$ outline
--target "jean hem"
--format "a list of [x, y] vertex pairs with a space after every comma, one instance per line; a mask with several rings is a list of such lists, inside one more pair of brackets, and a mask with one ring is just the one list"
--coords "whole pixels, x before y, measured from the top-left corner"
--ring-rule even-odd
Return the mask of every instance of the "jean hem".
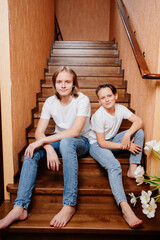
[[29, 208], [25, 206], [22, 205], [24, 204], [17, 203], [19, 204], [15, 203], [14, 202], [14, 207], [17, 206], [24, 208], [26, 210]]
[[76, 202], [72, 203], [74, 202], [63, 202], [63, 205], [72, 206], [74, 206], [78, 203]]

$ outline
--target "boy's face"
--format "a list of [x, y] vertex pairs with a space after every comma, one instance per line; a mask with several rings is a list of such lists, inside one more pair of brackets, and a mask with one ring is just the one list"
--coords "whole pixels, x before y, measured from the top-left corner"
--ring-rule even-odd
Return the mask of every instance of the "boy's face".
[[63, 71], [59, 73], [56, 79], [55, 87], [57, 92], [58, 92], [61, 97], [66, 97], [70, 95], [72, 95], [73, 83], [73, 78], [72, 74], [69, 73], [65, 71]]
[[110, 110], [115, 107], [115, 102], [118, 97], [118, 96], [117, 92], [115, 95], [113, 94], [111, 89], [109, 88], [101, 88], [98, 93], [98, 96], [100, 104], [107, 110]]

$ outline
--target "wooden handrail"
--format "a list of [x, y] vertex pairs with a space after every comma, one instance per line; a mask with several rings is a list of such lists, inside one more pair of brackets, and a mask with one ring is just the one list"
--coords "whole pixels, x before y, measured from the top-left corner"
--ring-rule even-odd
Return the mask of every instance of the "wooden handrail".
[[123, 5], [121, 0], [116, 0], [117, 6], [123, 23], [129, 40], [135, 57], [141, 74], [142, 78], [147, 79], [160, 79], [160, 74], [156, 74], [150, 73], [149, 69], [143, 55], [138, 43], [135, 36], [131, 26], [129, 22], [129, 20], [124, 9]]
[[55, 17], [55, 40], [59, 40], [59, 35], [62, 41], [63, 41], [62, 33], [61, 32], [57, 19], [56, 14]]

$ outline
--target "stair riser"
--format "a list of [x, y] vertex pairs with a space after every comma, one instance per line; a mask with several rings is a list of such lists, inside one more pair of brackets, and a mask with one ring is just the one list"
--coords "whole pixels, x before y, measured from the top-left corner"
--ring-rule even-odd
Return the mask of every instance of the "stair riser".
[[[80, 91], [86, 95], [90, 96], [93, 100], [94, 97], [95, 101], [97, 99], [95, 91], [95, 89], [80, 89]], [[48, 87], [50, 88], [46, 87], [42, 87], [42, 96], [49, 97], [53, 95], [54, 93], [53, 87]], [[125, 89], [117, 89], [118, 94], [122, 97], [126, 96], [125, 95]]]
[[[100, 104], [98, 103], [91, 103], [91, 114], [93, 114], [97, 109], [98, 111], [98, 109], [100, 106]], [[41, 112], [44, 102], [38, 102], [39, 111]], [[129, 103], [120, 103], [123, 105], [127, 107], [129, 107]]]
[[66, 56], [68, 55], [73, 56], [73, 55], [78, 56], [93, 56], [93, 57], [97, 55], [105, 56], [109, 56], [113, 55], [113, 57], [116, 56], [118, 56], [118, 51], [113, 49], [114, 50], [106, 49], [108, 50], [104, 49], [67, 49], [63, 48], [65, 49], [53, 49], [51, 52], [51, 56], [55, 56], [59, 55]]
[[[123, 120], [121, 127], [128, 129], [131, 125], [131, 123], [129, 121], [125, 120]], [[33, 119], [33, 123], [35, 124], [33, 124], [35, 128], [37, 127], [39, 119], [39, 116], [38, 118], [39, 114], [38, 116], [36, 114], [36, 118]], [[49, 127], [53, 127], [54, 129], [55, 124], [53, 119], [50, 119], [48, 126]], [[29, 135], [30, 137], [30, 134]]]
[[66, 41], [56, 40], [54, 43], [58, 45], [59, 43], [60, 45], [63, 44], [63, 45], [72, 44], [74, 47], [74, 44], [82, 44], [80, 45], [86, 44], [91, 45], [89, 44], [94, 45], [98, 45], [96, 44], [100, 45], [102, 44], [111, 45], [118, 44], [113, 41], [80, 41], [76, 40], [72, 41], [68, 40], [70, 41]]
[[[78, 79], [79, 87], [82, 88], [86, 87], [91, 88], [95, 88], [100, 84], [105, 83], [112, 84], [117, 88], [124, 86], [126, 86], [125, 82], [124, 84], [123, 82], [123, 78], [121, 77], [96, 77], [92, 76], [94, 77], [78, 77]], [[51, 84], [52, 84], [52, 76], [47, 76], [46, 74], [45, 79], [46, 83]]]
[[100, 44], [102, 45], [96, 44], [64, 44], [66, 45], [62, 44], [53, 44], [52, 47], [52, 49], [66, 49], [64, 48], [69, 49], [117, 49], [117, 45], [115, 44]]
[[[3, 231], [1, 240], [11, 240], [9, 239], [16, 240], [36, 240], [34, 239], [43, 240], [53, 240], [53, 234], [54, 236], [54, 240], [81, 240], [88, 240], [89, 238], [93, 240], [104, 240], [109, 239], [116, 240], [120, 240], [120, 238], [124, 240], [129, 240], [127, 239], [134, 240], [142, 240], [142, 236], [146, 240], [150, 240], [153, 234], [153, 232], [149, 234], [148, 233], [141, 233], [139, 234], [137, 233], [132, 236], [130, 232], [129, 233], [125, 233], [123, 234], [118, 231], [117, 231], [112, 234], [111, 235], [111, 231], [105, 233], [100, 231], [97, 233], [98, 231], [93, 230], [89, 231], [86, 230], [86, 234], [85, 235], [84, 230], [80, 230], [75, 232], [69, 231], [67, 228], [67, 231], [60, 230], [60, 233], [53, 232], [48, 230], [48, 232], [45, 231], [47, 230], [32, 230], [24, 229], [22, 232], [21, 228], [18, 232], [14, 232], [14, 230], [11, 230], [11, 232], [4, 232]], [[158, 233], [153, 235], [158, 237]], [[50, 221], [48, 218], [48, 222]]]
[[[99, 110], [97, 109], [101, 106], [100, 103], [96, 102], [98, 103], [91, 103], [91, 110], [92, 114], [97, 110]], [[44, 102], [45, 101], [41, 102], [38, 102], [39, 111], [41, 112]], [[121, 104], [127, 107], [129, 107], [129, 103], [125, 102], [120, 102]]]
[[[88, 196], [78, 195], [77, 202], [78, 206], [81, 207], [80, 204], [84, 204], [89, 205], [89, 204], [92, 200], [92, 204], [97, 204], [97, 203], [102, 206], [107, 210], [108, 208], [108, 210], [112, 208], [113, 210], [117, 210], [117, 206], [113, 196], [95, 196], [95, 198], [92, 197], [94, 196]], [[30, 207], [30, 211], [34, 208], [33, 212], [36, 209], [38, 209], [42, 207], [42, 201], [43, 203], [43, 207], [44, 209], [46, 204], [47, 208], [49, 203], [52, 207], [53, 204], [58, 204], [61, 208], [63, 200], [63, 195], [46, 195], [46, 196], [38, 194], [33, 194], [32, 201]], [[15, 194], [11, 194], [11, 203], [13, 204], [17, 196], [15, 192]], [[89, 209], [89, 206], [88, 207]]]
[[64, 66], [69, 65], [97, 65], [114, 64], [119, 64], [120, 62], [118, 58], [107, 58], [93, 57], [95, 58], [87, 57], [80, 57], [82, 58], [76, 57], [51, 57], [50, 60], [49, 65], [53, 65], [51, 64], [57, 65], [61, 65], [59, 66], [66, 65]]
[[[31, 142], [35, 141], [35, 136], [34, 138], [35, 134], [31, 132], [28, 134], [28, 140], [29, 142], [27, 143], [33, 143]], [[46, 130], [45, 135], [48, 136], [53, 134], [54, 132], [54, 127], [52, 126], [50, 127], [53, 127], [51, 132], [51, 128], [48, 132], [48, 130]], [[124, 131], [128, 129], [127, 127], [122, 127], [119, 129], [119, 133], [120, 132]]]
[[[75, 71], [77, 75], [88, 76], [104, 76], [110, 74], [108, 73], [115, 74], [113, 73], [118, 74], [121, 72], [121, 68], [119, 67], [91, 67], [85, 66], [81, 67], [77, 66], [71, 66], [71, 68]], [[49, 66], [48, 69], [48, 73], [50, 74], [54, 74], [57, 70], [57, 66]]]
[[113, 43], [100, 43], [102, 44], [96, 43], [64, 43], [66, 44], [60, 43], [56, 43], [52, 45], [52, 47], [53, 49], [58, 48], [73, 48], [71, 49], [76, 48], [98, 48], [102, 49], [102, 48], [106, 49], [104, 48], [111, 49], [109, 48], [117, 49], [117, 44]]

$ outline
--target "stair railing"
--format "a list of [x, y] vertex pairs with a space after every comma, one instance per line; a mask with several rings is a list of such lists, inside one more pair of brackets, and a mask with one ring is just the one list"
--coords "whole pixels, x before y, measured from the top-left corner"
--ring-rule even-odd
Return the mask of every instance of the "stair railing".
[[155, 74], [150, 72], [146, 62], [144, 58], [144, 56], [141, 50], [134, 33], [131, 26], [129, 22], [129, 20], [126, 13], [124, 9], [124, 6], [121, 0], [116, 0], [116, 2], [121, 18], [127, 34], [129, 40], [135, 57], [141, 74], [142, 78], [147, 79], [160, 79], [160, 74]]
[[[56, 14], [55, 16], [55, 40], [60, 40], [64, 41], [63, 40], [62, 34], [57, 20]], [[59, 38], [60, 35], [60, 39]]]

